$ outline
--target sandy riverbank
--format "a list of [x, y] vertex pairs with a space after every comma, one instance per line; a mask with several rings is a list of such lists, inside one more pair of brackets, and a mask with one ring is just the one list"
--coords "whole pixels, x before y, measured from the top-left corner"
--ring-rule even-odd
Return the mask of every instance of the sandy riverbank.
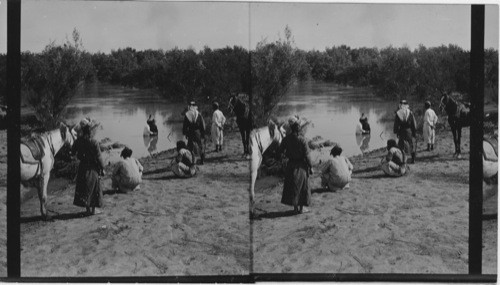
[[[275, 177], [266, 177], [256, 182], [256, 205], [260, 219], [253, 221], [254, 270], [258, 273], [425, 273], [467, 274], [468, 270], [468, 212], [469, 132], [467, 128], [463, 134], [464, 141], [462, 147], [466, 151], [462, 159], [453, 158], [451, 133], [445, 132], [438, 135], [436, 144], [437, 148], [432, 152], [421, 151], [417, 157], [417, 163], [411, 166], [410, 174], [401, 178], [386, 178], [378, 167], [381, 157], [385, 152], [374, 152], [367, 156], [359, 156], [351, 160], [355, 167], [350, 189], [333, 192], [320, 189], [319, 170], [313, 175], [310, 184], [313, 190], [310, 213], [299, 215], [290, 215], [291, 207], [280, 204], [283, 180]], [[497, 266], [497, 219], [483, 221], [483, 273], [496, 274]], [[484, 203], [485, 212], [497, 213], [497, 194]], [[425, 149], [420, 140], [418, 150]]]
[[92, 217], [81, 217], [82, 208], [72, 206], [75, 184], [61, 184], [49, 194], [48, 209], [53, 218], [50, 222], [39, 221], [38, 200], [36, 196], [25, 201], [21, 208], [21, 264], [22, 276], [148, 276], [171, 275], [248, 275], [250, 266], [250, 223], [248, 217], [248, 161], [240, 156], [241, 146], [239, 134], [233, 133], [228, 136], [224, 152], [214, 153], [210, 144], [205, 166], [200, 166], [200, 173], [193, 179], [176, 179], [168, 169], [170, 157], [166, 152], [154, 157], [140, 159], [145, 169], [141, 190], [127, 194], [112, 193], [110, 177], [106, 177], [102, 180], [105, 189], [103, 213]]
[[[402, 178], [384, 178], [377, 167], [382, 152], [375, 152], [352, 159], [355, 169], [350, 189], [333, 193], [319, 190], [319, 177], [316, 173], [312, 178], [313, 199], [310, 213], [298, 216], [288, 216], [289, 207], [279, 204], [283, 179], [273, 176], [262, 177], [256, 183], [256, 197], [259, 219], [252, 221], [253, 245], [250, 244], [250, 222], [248, 218], [248, 160], [241, 158], [241, 142], [237, 133], [229, 133], [224, 153], [210, 153], [198, 176], [192, 179], [176, 179], [168, 172], [169, 154], [164, 152], [155, 157], [140, 159], [145, 167], [144, 181], [140, 191], [127, 194], [115, 194], [110, 191], [110, 177], [103, 179], [105, 191], [103, 213], [92, 217], [81, 217], [82, 209], [72, 205], [75, 184], [59, 178], [50, 181], [48, 208], [54, 219], [49, 222], [39, 221], [39, 203], [36, 195], [26, 196], [21, 208], [21, 276], [142, 276], [177, 275], [244, 275], [249, 273], [252, 247], [254, 252], [253, 269], [260, 273], [467, 273], [468, 233], [468, 150], [461, 160], [453, 159], [451, 135], [446, 132], [438, 135], [435, 152], [419, 152], [416, 164], [412, 165], [410, 175]], [[483, 273], [497, 273], [497, 219], [483, 221]], [[0, 215], [0, 228], [5, 233], [6, 152], [0, 149]], [[497, 213], [497, 195], [485, 202], [485, 213]], [[464, 134], [463, 150], [468, 149], [469, 135], [467, 129]], [[5, 257], [0, 263], [0, 274], [6, 275]], [[6, 256], [6, 247], [0, 247], [0, 256]], [[0, 139], [5, 140], [5, 131], [0, 131]], [[5, 245], [5, 234], [0, 237]], [[419, 149], [424, 149], [420, 141]]]

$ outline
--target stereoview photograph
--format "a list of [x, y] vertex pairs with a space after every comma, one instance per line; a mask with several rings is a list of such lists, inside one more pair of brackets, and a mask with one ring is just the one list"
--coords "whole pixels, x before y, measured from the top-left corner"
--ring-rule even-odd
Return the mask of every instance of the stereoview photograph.
[[[346, 273], [365, 274], [372, 273], [467, 274], [469, 262], [469, 189], [471, 70], [471, 6], [462, 4], [375, 4], [238, 2], [46, 1], [25, 0], [21, 5], [21, 219], [21, 277], [44, 277], [250, 276], [254, 274]], [[498, 5], [485, 5], [482, 274], [497, 274], [498, 108]], [[6, 78], [7, 46], [1, 42], [0, 51], [0, 275], [7, 275], [6, 245], [7, 107]], [[6, 3], [0, 3], [0, 36], [6, 39]]]

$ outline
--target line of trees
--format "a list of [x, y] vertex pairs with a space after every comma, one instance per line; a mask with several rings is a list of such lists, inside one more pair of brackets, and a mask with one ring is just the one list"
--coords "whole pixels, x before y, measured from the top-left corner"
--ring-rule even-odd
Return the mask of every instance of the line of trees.
[[[138, 51], [131, 48], [118, 49], [108, 53], [89, 53], [84, 50], [78, 31], [74, 30], [72, 40], [60, 45], [50, 44], [40, 53], [22, 53], [22, 68], [23, 96], [35, 110], [39, 119], [53, 123], [58, 120], [62, 110], [84, 82], [96, 80], [129, 87], [155, 89], [171, 101], [185, 101], [194, 99], [208, 104], [214, 99], [226, 105], [230, 96], [240, 93], [252, 94], [255, 115], [262, 123], [266, 121], [279, 101], [294, 82], [309, 80], [325, 81], [357, 87], [370, 87], [379, 96], [391, 99], [401, 98], [437, 101], [442, 91], [464, 93], [464, 100], [468, 99], [469, 88], [470, 52], [454, 45], [427, 48], [421, 45], [413, 51], [406, 47], [396, 48], [391, 46], [383, 49], [371, 48], [351, 48], [344, 45], [327, 48], [323, 51], [303, 51], [296, 48], [289, 27], [284, 30], [285, 38], [269, 43], [265, 41], [258, 43], [256, 49], [250, 51], [238, 46], [213, 49], [206, 47], [197, 53], [194, 49], [150, 50]], [[498, 50], [486, 49], [485, 54], [485, 86], [496, 99], [498, 92]], [[5, 95], [5, 55], [0, 55], [0, 92]]]

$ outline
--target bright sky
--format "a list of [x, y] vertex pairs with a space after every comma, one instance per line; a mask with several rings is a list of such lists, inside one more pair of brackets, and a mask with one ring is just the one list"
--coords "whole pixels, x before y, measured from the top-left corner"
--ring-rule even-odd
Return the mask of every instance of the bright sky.
[[[132, 1], [44, 1], [22, 0], [21, 49], [39, 52], [50, 42], [63, 43], [66, 37], [70, 37], [74, 27], [80, 31], [85, 49], [91, 52], [101, 51], [107, 53], [114, 49], [130, 47], [140, 50], [149, 49], [193, 48], [199, 50], [206, 46], [214, 48], [237, 45], [253, 49], [258, 41], [265, 39], [272, 41], [284, 36], [283, 31], [286, 25], [290, 27], [297, 47], [304, 50], [316, 49], [323, 50], [327, 47], [344, 44], [353, 47], [399, 47], [406, 45], [413, 49], [422, 44], [428, 47], [455, 44], [465, 49], [470, 49], [470, 5], [460, 4], [392, 4], [284, 3], [214, 2], [154, 2]], [[499, 39], [499, 5], [486, 5], [485, 47], [498, 49]], [[6, 0], [0, 0], [0, 39], [6, 39]], [[6, 53], [6, 41], [0, 41], [0, 53]]]

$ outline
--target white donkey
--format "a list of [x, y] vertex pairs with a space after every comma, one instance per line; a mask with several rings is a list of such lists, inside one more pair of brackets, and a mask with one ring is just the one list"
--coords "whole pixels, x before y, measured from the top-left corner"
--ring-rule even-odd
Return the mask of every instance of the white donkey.
[[47, 187], [50, 176], [50, 173], [54, 165], [55, 156], [60, 149], [66, 144], [72, 146], [75, 140], [75, 136], [76, 132], [62, 123], [60, 128], [47, 132], [21, 143], [20, 148], [21, 155], [20, 159], [21, 161], [20, 168], [21, 182], [24, 184], [29, 181], [34, 181], [36, 186], [40, 203], [40, 209], [42, 218], [47, 220], [47, 212], [46, 208], [47, 198]]
[[483, 183], [483, 199], [486, 200], [494, 195], [498, 192], [498, 142], [496, 138], [483, 138], [483, 180], [486, 184], [485, 186]]
[[282, 126], [278, 126], [275, 122], [270, 121], [268, 126], [253, 130], [250, 135], [250, 141], [251, 165], [251, 175], [250, 198], [250, 213], [253, 217], [254, 205], [254, 197], [255, 193], [254, 190], [257, 177], [257, 173], [260, 166], [263, 158], [263, 154], [268, 147], [274, 142], [281, 144], [282, 141], [286, 134], [285, 130]]

